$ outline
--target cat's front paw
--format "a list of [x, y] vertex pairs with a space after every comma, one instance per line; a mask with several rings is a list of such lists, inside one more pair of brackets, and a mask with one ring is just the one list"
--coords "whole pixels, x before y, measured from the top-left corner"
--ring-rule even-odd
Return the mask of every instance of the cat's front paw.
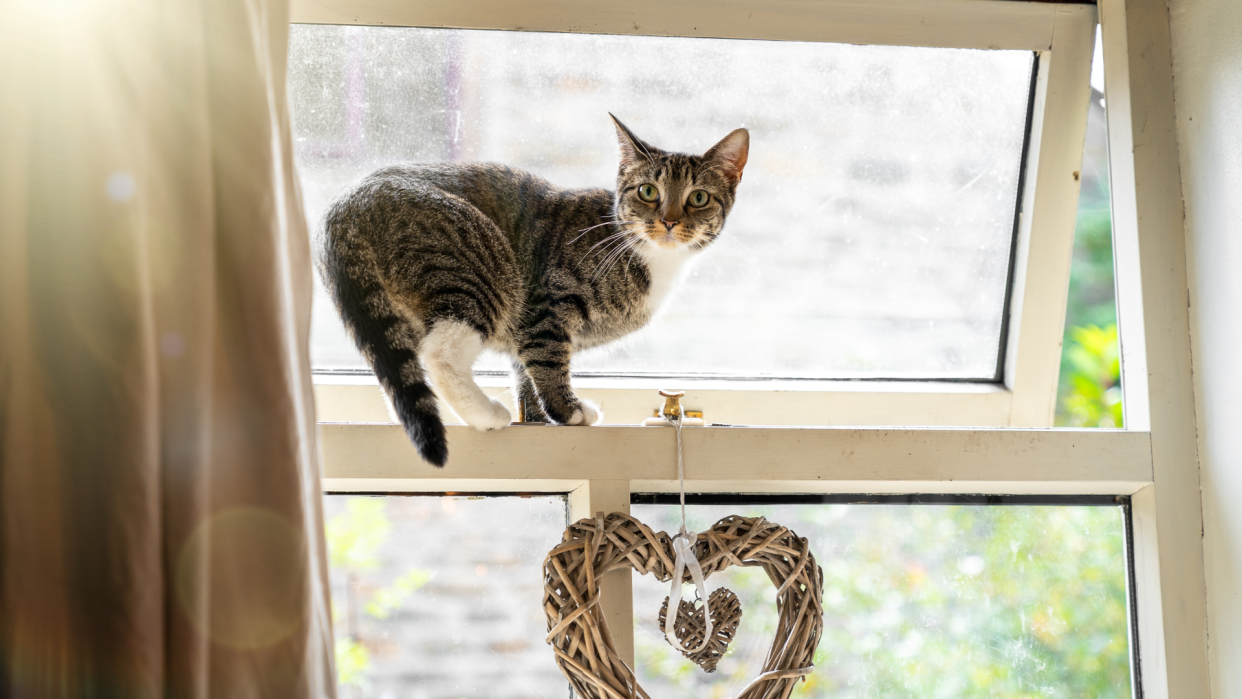
[[574, 426], [588, 426], [598, 424], [603, 418], [602, 412], [599, 407], [588, 401], [584, 400], [580, 400], [580, 406], [574, 410], [570, 417], [564, 424]]

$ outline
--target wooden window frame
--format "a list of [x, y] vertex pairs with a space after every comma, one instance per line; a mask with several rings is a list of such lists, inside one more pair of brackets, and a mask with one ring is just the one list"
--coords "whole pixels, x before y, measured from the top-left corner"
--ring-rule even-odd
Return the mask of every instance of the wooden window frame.
[[[818, 0], [635, 1], [587, 0], [435, 0], [292, 0], [291, 22], [717, 37], [1031, 50], [1040, 54], [1018, 232], [1003, 383], [991, 386], [936, 382], [819, 382], [814, 386], [683, 382], [711, 420], [752, 426], [686, 429], [686, 487], [695, 492], [835, 493], [1107, 494], [1131, 497], [1136, 655], [1135, 694], [1147, 697], [1207, 697], [1206, 612], [1179, 165], [1176, 146], [1167, 6], [1160, 0], [1101, 0], [1097, 6], [984, 0]], [[602, 511], [629, 511], [630, 493], [677, 489], [672, 430], [631, 426], [576, 428], [519, 426], [488, 435], [449, 425], [450, 463], [442, 470], [423, 463], [387, 414], [373, 381], [354, 377], [316, 378], [325, 492], [568, 492], [571, 518]], [[1049, 430], [1054, 407], [1097, 16], [1102, 28], [1112, 193], [1113, 227], [1126, 427], [1122, 430]], [[653, 389], [670, 384], [575, 383], [628, 423], [650, 414]], [[622, 656], [632, 661], [630, 577], [613, 573], [605, 582], [604, 603]]]

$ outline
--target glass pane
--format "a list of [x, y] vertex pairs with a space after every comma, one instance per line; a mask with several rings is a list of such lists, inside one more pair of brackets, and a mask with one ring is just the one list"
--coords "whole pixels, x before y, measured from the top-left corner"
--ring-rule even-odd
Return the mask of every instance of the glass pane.
[[[725, 232], [701, 257], [659, 319], [623, 347], [575, 358], [575, 371], [634, 374], [808, 377], [935, 377], [991, 380], [996, 372], [1033, 54], [1021, 51], [992, 51], [784, 42], [373, 27], [294, 26], [291, 39], [289, 75], [297, 154], [308, 216], [317, 226], [329, 202], [359, 177], [380, 166], [403, 161], [465, 160], [496, 161], [526, 169], [562, 186], [614, 186], [618, 153], [609, 110], [659, 148], [701, 153], [735, 127], [751, 129], [751, 157]], [[316, 304], [312, 353], [315, 367], [364, 367], [322, 292]], [[475, 367], [505, 369], [508, 364], [493, 356]]]
[[[728, 514], [762, 515], [807, 537], [824, 572], [824, 633], [815, 658], [815, 670], [794, 696], [843, 698], [934, 697], [1009, 699], [1036, 697], [1129, 698], [1130, 694], [1123, 514], [1115, 507], [833, 505], [729, 506], [687, 506], [690, 529], [701, 531]], [[669, 588], [647, 576], [634, 576], [635, 640], [639, 680], [652, 696], [733, 696], [761, 670], [776, 623], [774, 587], [759, 568], [731, 569], [708, 580], [709, 589], [726, 585], [740, 597], [744, 610], [736, 638], [714, 674], [706, 674], [675, 651], [662, 637], [656, 618]], [[675, 532], [680, 524], [676, 505], [634, 505], [631, 511], [654, 529]]]
[[325, 502], [338, 672], [342, 699], [424, 697], [428, 699], [542, 699], [567, 696], [568, 685], [545, 646], [546, 622], [541, 606], [543, 556], [560, 540], [567, 518], [563, 496], [479, 498], [449, 497], [326, 495]]

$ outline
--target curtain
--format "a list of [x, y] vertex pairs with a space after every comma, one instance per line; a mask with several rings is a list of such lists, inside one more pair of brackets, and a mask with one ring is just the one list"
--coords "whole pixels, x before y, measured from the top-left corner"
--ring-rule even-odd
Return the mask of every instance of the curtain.
[[330, 611], [307, 343], [312, 275], [308, 240], [292, 163], [285, 80], [288, 9], [284, 0], [0, 0], [0, 697], [334, 697]]

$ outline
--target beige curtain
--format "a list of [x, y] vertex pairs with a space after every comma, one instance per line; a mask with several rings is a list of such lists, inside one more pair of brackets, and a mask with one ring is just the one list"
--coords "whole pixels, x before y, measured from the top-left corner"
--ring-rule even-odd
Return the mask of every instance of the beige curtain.
[[291, 154], [285, 80], [288, 7], [279, 0], [0, 0], [0, 697], [333, 697], [332, 641], [307, 344], [312, 269]]

